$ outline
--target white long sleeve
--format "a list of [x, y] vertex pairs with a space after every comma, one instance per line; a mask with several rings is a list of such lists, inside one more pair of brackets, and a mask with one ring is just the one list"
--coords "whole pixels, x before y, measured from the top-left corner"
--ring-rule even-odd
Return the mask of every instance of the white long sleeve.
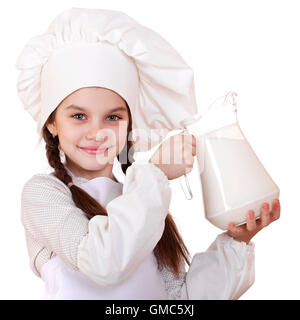
[[121, 283], [127, 279], [138, 267], [142, 262], [153, 250], [163, 234], [165, 223], [165, 219], [168, 212], [171, 198], [171, 189], [167, 178], [162, 171], [152, 164], [134, 164], [126, 171], [126, 179], [124, 183], [122, 196], [116, 198], [109, 202], [106, 208], [109, 217], [101, 216], [96, 216], [91, 219], [89, 223], [89, 233], [84, 237], [79, 246], [77, 259], [79, 269], [95, 281], [103, 286]]
[[127, 170], [123, 187], [123, 194], [109, 202], [106, 208], [109, 216], [96, 216], [89, 220], [81, 209], [77, 208], [72, 199], [71, 192], [67, 186], [53, 175], [43, 174], [34, 175], [24, 186], [22, 194], [22, 221], [25, 231], [31, 266], [36, 275], [40, 276], [40, 268], [54, 255], [59, 255], [64, 262], [76, 270], [80, 270], [93, 280], [102, 285], [112, 285], [123, 281], [133, 273], [146, 256], [150, 254], [161, 237], [164, 229], [165, 218], [168, 212], [171, 196], [171, 190], [168, 179], [161, 170], [152, 164], [133, 163]]
[[205, 252], [197, 253], [194, 255], [189, 268], [187, 272], [181, 273], [179, 279], [176, 279], [174, 275], [166, 269], [162, 270], [163, 275], [168, 294], [168, 298], [174, 300], [234, 300], [239, 298], [254, 282], [254, 243], [250, 242], [247, 246], [245, 242], [238, 242], [224, 233], [221, 233]]
[[244, 242], [237, 241], [224, 233], [222, 232], [205, 252], [195, 254], [192, 261], [186, 276], [186, 287], [188, 299], [198, 299], [231, 300], [238, 299], [254, 282], [254, 243], [250, 242], [248, 245]]

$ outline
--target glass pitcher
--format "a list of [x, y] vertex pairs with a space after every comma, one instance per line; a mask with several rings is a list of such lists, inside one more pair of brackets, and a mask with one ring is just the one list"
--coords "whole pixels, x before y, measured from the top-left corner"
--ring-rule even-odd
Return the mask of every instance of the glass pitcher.
[[[186, 132], [194, 135], [196, 139], [196, 155], [202, 187], [202, 192], [206, 219], [219, 228], [223, 230], [228, 230], [228, 222], [233, 221], [237, 226], [246, 223], [246, 213], [250, 210], [254, 210], [256, 219], [260, 217], [260, 208], [263, 202], [268, 202], [271, 209], [273, 199], [278, 198], [280, 191], [254, 152], [241, 130], [238, 123], [237, 117], [236, 92], [230, 92], [217, 100], [206, 112], [191, 119], [185, 120], [181, 123], [185, 129], [182, 133]], [[181, 186], [187, 198], [191, 199], [193, 196], [189, 185], [187, 175], [180, 177]], [[218, 103], [221, 99], [223, 103]]]

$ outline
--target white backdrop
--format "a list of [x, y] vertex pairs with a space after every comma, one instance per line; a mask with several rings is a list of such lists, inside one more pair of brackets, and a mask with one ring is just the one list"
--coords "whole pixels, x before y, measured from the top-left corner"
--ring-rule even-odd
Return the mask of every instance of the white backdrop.
[[[231, 90], [238, 92], [238, 117], [240, 125], [249, 142], [264, 166], [281, 190], [282, 215], [280, 219], [255, 236], [253, 240], [256, 247], [256, 282], [240, 299], [300, 299], [298, 290], [300, 286], [299, 231], [300, 214], [298, 205], [300, 176], [299, 171], [299, 130], [300, 102], [299, 87], [300, 69], [299, 56], [300, 7], [298, 0], [253, 0], [249, 1], [235, 0], [188, 0], [142, 1], [138, 0], [82, 1], [12, 1], [1, 4], [0, 17], [1, 49], [1, 103], [2, 107], [1, 132], [2, 205], [0, 241], [1, 258], [0, 271], [0, 299], [37, 299], [43, 291], [43, 282], [33, 274], [29, 267], [28, 257], [23, 228], [20, 219], [20, 198], [23, 185], [33, 174], [48, 171], [43, 145], [35, 150], [37, 139], [36, 124], [23, 107], [17, 95], [16, 84], [18, 73], [15, 67], [16, 60], [24, 45], [30, 38], [46, 31], [49, 24], [57, 14], [70, 7], [100, 8], [123, 11], [141, 23], [162, 35], [181, 55], [194, 70], [198, 106], [200, 111], [217, 98]], [[209, 223], [204, 217], [199, 177], [195, 161], [194, 169], [189, 175], [194, 197], [190, 202], [184, 198], [178, 179], [170, 181], [173, 191], [170, 211], [173, 215], [191, 254], [205, 250], [221, 231]]]

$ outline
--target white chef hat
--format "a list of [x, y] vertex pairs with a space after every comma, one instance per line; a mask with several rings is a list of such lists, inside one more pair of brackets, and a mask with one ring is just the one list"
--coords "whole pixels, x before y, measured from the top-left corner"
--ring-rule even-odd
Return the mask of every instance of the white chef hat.
[[58, 15], [51, 23], [46, 33], [42, 34], [30, 39], [26, 44], [17, 61], [16, 66], [20, 73], [17, 83], [17, 90], [24, 107], [37, 122], [37, 128], [40, 143], [42, 136], [42, 128], [50, 114], [55, 110], [62, 100], [76, 90], [85, 87], [97, 86], [113, 90], [117, 93], [128, 103], [132, 116], [133, 139], [136, 151], [147, 151], [161, 141], [169, 131], [183, 128], [180, 121], [193, 116], [197, 113], [194, 86], [194, 75], [192, 70], [171, 45], [155, 32], [143, 26], [124, 13], [117, 11], [99, 9], [71, 8]]

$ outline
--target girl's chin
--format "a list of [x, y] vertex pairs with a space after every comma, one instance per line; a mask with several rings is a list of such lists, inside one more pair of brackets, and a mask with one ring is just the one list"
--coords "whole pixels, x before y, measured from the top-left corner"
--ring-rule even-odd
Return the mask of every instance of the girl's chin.
[[[83, 163], [87, 163], [91, 164], [96, 163], [100, 165], [104, 165], [109, 163], [110, 161], [113, 165], [114, 162], [115, 154], [112, 154], [111, 149], [109, 154], [108, 150], [103, 153], [97, 154], [90, 154], [86, 152], [83, 150], [81, 150], [80, 162]], [[83, 157], [82, 158], [82, 153], [85, 156]]]
[[79, 162], [79, 166], [84, 170], [89, 171], [97, 171], [102, 170], [108, 166], [109, 165], [109, 161], [98, 162], [97, 160], [88, 161], [86, 160], [82, 160]]

